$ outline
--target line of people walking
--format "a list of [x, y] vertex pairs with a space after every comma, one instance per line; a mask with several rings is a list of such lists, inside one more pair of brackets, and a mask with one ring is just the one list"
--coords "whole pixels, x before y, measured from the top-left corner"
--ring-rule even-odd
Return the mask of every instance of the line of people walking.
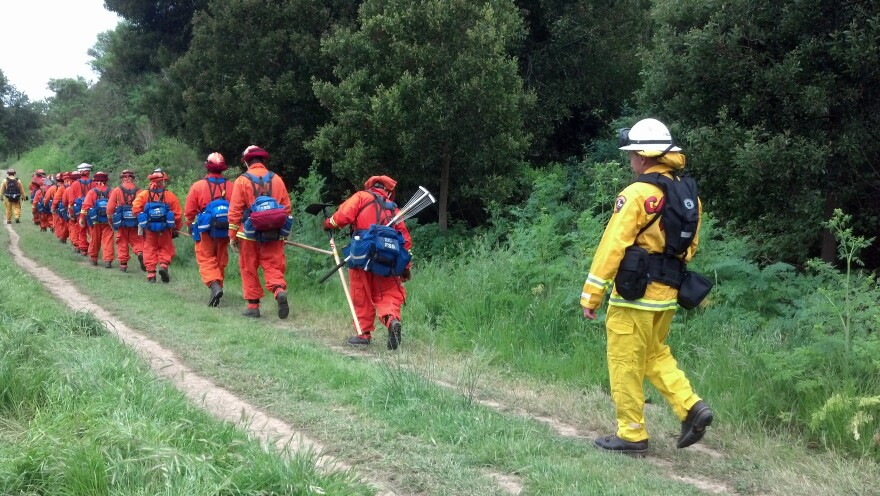
[[[148, 283], [171, 282], [170, 266], [176, 254], [174, 243], [185, 223], [194, 242], [194, 250], [200, 276], [209, 293], [208, 306], [217, 307], [223, 296], [230, 248], [237, 252], [245, 305], [242, 316], [260, 319], [263, 300], [267, 293], [274, 299], [278, 317], [285, 320], [291, 311], [287, 292], [285, 242], [292, 228], [291, 203], [287, 188], [282, 178], [267, 168], [270, 153], [252, 144], [242, 153], [241, 160], [247, 170], [232, 181], [223, 176], [228, 167], [222, 153], [210, 153], [205, 162], [206, 175], [191, 185], [183, 203], [167, 187], [169, 175], [158, 168], [149, 175], [147, 188], [138, 188], [134, 171], [124, 169], [119, 176], [120, 184], [112, 189], [108, 183], [109, 175], [101, 170], [92, 175], [90, 163], [82, 163], [73, 171], [47, 175], [43, 169], [36, 170], [30, 186], [34, 222], [42, 232], [52, 232], [61, 244], [70, 243], [75, 253], [87, 258], [93, 266], [102, 265], [109, 270], [117, 259], [120, 271], [129, 273], [129, 261], [136, 256]], [[402, 282], [409, 280], [409, 264], [403, 274], [377, 275], [362, 267], [350, 265], [349, 275], [355, 316], [362, 332], [348, 340], [351, 345], [370, 345], [377, 318], [388, 330], [388, 348], [395, 349], [400, 345], [402, 329], [400, 310], [406, 298]], [[365, 185], [365, 189], [354, 194], [323, 226], [328, 231], [351, 225], [352, 234], [389, 220], [398, 210], [392, 200], [396, 181], [386, 176], [372, 176]], [[408, 230], [402, 221], [393, 226], [405, 241], [402, 245], [409, 251], [412, 244]], [[8, 180], [2, 184], [6, 190], [24, 192], [21, 184], [14, 185]], [[20, 201], [18, 211], [7, 204], [7, 216], [20, 217]]]

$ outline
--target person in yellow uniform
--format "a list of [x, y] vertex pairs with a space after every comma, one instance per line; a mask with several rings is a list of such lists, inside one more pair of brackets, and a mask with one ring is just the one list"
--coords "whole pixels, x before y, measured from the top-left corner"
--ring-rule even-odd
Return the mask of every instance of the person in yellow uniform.
[[[665, 342], [677, 307], [678, 291], [674, 282], [656, 280], [655, 275], [661, 271], [651, 262], [676, 264], [683, 274], [685, 264], [694, 256], [698, 243], [699, 221], [686, 250], [678, 259], [670, 257], [663, 259], [667, 244], [663, 215], [664, 190], [656, 185], [638, 180], [625, 188], [616, 199], [612, 214], [593, 259], [580, 301], [585, 319], [595, 319], [609, 287], [613, 286], [606, 315], [607, 353], [612, 398], [616, 407], [617, 429], [615, 434], [597, 438], [593, 444], [604, 450], [639, 455], [648, 450], [648, 435], [644, 415], [644, 378], [648, 379], [663, 396], [683, 424], [677, 447], [684, 448], [700, 440], [713, 419], [713, 412], [696, 393]], [[627, 151], [632, 171], [637, 175], [657, 173], [673, 180], [685, 165], [685, 156], [675, 144], [667, 127], [657, 119], [645, 119], [620, 132], [620, 149]], [[641, 291], [631, 294], [625, 281], [616, 277], [626, 273], [621, 265], [627, 266], [631, 251], [645, 253], [638, 266], [644, 267]], [[701, 210], [698, 199], [687, 204]]]

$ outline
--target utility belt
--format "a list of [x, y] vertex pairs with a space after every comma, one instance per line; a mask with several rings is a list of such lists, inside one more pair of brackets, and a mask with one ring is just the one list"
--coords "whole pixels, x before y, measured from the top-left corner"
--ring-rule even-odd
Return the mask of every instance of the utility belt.
[[649, 282], [658, 282], [679, 290], [678, 299], [679, 305], [687, 309], [691, 309], [697, 306], [707, 295], [713, 286], [712, 282], [695, 272], [688, 271], [686, 263], [678, 258], [661, 254], [650, 254], [642, 247], [632, 245], [626, 249], [615, 279], [615, 289], [620, 296], [627, 300], [633, 301], [642, 298], [645, 294]]

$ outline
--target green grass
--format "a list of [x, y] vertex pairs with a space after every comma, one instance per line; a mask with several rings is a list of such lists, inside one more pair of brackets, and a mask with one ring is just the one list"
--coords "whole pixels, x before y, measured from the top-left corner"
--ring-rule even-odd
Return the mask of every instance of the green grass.
[[268, 452], [232, 425], [215, 420], [194, 405], [165, 381], [157, 380], [147, 366], [103, 327], [91, 314], [69, 310], [50, 298], [45, 290], [11, 264], [9, 255], [0, 256], [0, 302], [0, 434], [0, 494], [115, 494], [138, 495], [175, 494], [323, 494], [369, 494], [373, 491], [347, 474], [322, 474], [315, 469], [315, 457], [298, 455], [289, 460], [276, 453]]

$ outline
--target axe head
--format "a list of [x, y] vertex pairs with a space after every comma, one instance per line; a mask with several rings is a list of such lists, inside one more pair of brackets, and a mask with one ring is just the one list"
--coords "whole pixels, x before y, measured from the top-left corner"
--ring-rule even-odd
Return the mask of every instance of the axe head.
[[314, 203], [309, 205], [305, 208], [305, 212], [312, 215], [316, 215], [321, 212], [326, 208], [334, 205], [333, 204], [327, 203]]

